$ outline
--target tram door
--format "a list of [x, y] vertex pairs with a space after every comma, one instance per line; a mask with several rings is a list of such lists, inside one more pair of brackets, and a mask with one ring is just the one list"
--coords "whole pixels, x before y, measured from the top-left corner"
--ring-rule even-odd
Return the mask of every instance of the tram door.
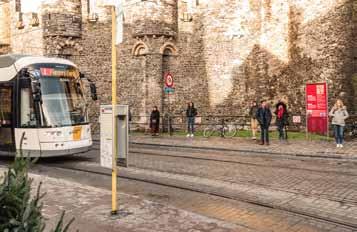
[[14, 137], [13, 132], [13, 124], [14, 120], [13, 115], [13, 89], [12, 85], [8, 84], [0, 84], [0, 154], [2, 154], [14, 151], [15, 149]]

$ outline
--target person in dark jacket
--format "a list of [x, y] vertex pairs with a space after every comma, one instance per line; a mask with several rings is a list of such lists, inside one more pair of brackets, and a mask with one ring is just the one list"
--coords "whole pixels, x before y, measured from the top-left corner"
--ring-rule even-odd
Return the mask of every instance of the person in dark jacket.
[[251, 106], [249, 111], [249, 115], [251, 120], [251, 124], [252, 138], [254, 140], [256, 140], [256, 135], [258, 124], [258, 122], [256, 118], [256, 114], [258, 109], [259, 108], [257, 103], [256, 101], [252, 101]]
[[275, 113], [276, 117], [276, 123], [279, 134], [279, 140], [282, 141], [286, 141], [287, 139], [287, 134], [286, 127], [288, 124], [288, 119], [289, 115], [287, 109], [287, 105], [281, 100], [279, 100], [279, 101], [276, 105]]
[[261, 105], [257, 111], [256, 116], [261, 128], [261, 145], [265, 145], [263, 144], [269, 145], [269, 127], [271, 122], [272, 116], [270, 109], [268, 106], [266, 101], [264, 99], [262, 102], [261, 100]]
[[151, 111], [150, 120], [150, 127], [152, 136], [158, 136], [159, 130], [160, 117], [160, 113], [157, 107], [158, 106], [154, 106], [152, 113]]
[[197, 110], [194, 106], [194, 104], [195, 103], [191, 102], [187, 104], [189, 105], [188, 106], [186, 112], [187, 121], [188, 125], [188, 132], [187, 137], [194, 137], [194, 130], [195, 122], [195, 118], [197, 115]]

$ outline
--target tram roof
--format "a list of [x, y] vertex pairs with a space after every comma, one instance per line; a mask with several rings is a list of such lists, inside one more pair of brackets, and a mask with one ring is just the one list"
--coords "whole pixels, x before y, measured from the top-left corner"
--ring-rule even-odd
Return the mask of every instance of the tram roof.
[[5, 55], [0, 55], [0, 82], [4, 81], [8, 81], [12, 79], [17, 75], [15, 74], [23, 68], [30, 65], [38, 63], [44, 63], [65, 64], [70, 65], [76, 67], [76, 65], [70, 61], [65, 59], [59, 58], [54, 58], [39, 56], [35, 56], [19, 54], [9, 54]]

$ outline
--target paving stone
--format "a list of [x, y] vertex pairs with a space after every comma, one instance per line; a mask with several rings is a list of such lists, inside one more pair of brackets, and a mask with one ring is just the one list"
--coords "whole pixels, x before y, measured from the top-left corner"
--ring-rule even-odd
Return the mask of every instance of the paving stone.
[[[118, 194], [119, 202], [119, 217], [114, 217], [110, 216], [110, 208], [111, 192], [106, 190], [84, 185], [74, 182], [33, 174], [29, 176], [34, 179], [34, 185], [38, 185], [41, 180], [42, 184], [42, 191], [47, 193], [43, 201], [45, 204], [43, 210], [44, 217], [48, 218], [46, 231], [53, 227], [62, 210], [67, 210], [66, 218], [68, 219], [74, 215], [76, 219], [71, 229], [77, 228], [81, 231], [126, 231], [165, 232], [170, 231], [174, 232], [201, 231], [220, 231], [222, 232], [235, 231], [249, 232], [250, 230], [233, 224], [213, 219], [165, 205], [160, 204], [133, 196], [122, 193]], [[6, 169], [1, 168], [0, 174]]]

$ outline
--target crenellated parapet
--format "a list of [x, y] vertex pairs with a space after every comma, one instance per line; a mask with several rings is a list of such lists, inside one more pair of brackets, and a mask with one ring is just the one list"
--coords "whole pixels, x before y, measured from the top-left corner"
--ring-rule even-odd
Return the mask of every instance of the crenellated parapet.
[[144, 1], [137, 1], [134, 0], [130, 1], [126, 1], [125, 8], [125, 17], [126, 23], [130, 24], [132, 31], [132, 37], [156, 36], [156, 37], [160, 36], [171, 37], [176, 38], [178, 33], [177, 28], [177, 0], [166, 0]]
[[81, 37], [82, 29], [81, 0], [62, 0], [64, 1], [50, 2], [43, 5], [42, 16], [44, 35], [46, 37], [58, 36], [65, 37]]
[[11, 34], [10, 27], [11, 23], [10, 12], [10, 5], [8, 1], [0, 1], [0, 46], [6, 46], [10, 45], [11, 41]]

